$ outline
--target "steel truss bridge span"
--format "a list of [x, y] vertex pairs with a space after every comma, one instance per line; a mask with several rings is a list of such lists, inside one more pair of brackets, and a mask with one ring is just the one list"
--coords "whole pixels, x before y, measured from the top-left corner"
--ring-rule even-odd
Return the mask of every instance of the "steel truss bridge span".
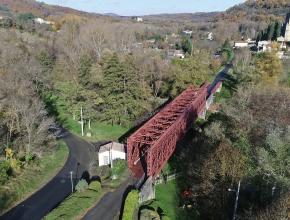
[[212, 86], [207, 83], [198, 88], [191, 86], [188, 88], [147, 122], [127, 139], [127, 149], [128, 165], [134, 176], [139, 178], [145, 175], [148, 176], [154, 177], [159, 174], [162, 168], [172, 155], [174, 152], [178, 141], [183, 138], [187, 131], [191, 128], [198, 117], [203, 117], [213, 100], [213, 94], [221, 88], [221, 81]]

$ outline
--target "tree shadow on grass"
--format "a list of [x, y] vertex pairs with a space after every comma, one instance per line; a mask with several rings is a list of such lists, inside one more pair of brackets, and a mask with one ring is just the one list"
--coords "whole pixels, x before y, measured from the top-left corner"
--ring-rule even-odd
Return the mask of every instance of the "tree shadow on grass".
[[9, 191], [5, 191], [1, 190], [0, 195], [0, 215], [3, 214], [4, 210], [5, 210], [10, 207], [12, 202], [17, 198], [17, 195], [14, 193]]

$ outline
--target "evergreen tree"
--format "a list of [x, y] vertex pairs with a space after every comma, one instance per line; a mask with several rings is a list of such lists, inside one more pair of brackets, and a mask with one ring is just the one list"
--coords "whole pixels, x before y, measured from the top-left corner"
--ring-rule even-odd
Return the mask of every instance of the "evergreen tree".
[[191, 54], [192, 52], [192, 43], [190, 38], [188, 37], [184, 37], [181, 44], [181, 47], [185, 54], [186, 53]]
[[90, 56], [87, 55], [83, 55], [80, 60], [80, 65], [78, 69], [78, 73], [79, 83], [84, 87], [88, 87], [89, 84], [91, 79], [91, 75], [90, 73], [93, 62]]
[[274, 35], [275, 28], [275, 24], [273, 23], [272, 23], [268, 26], [266, 36], [266, 40], [272, 40], [272, 39]]
[[262, 40], [262, 32], [259, 32], [256, 39], [256, 42], [258, 42]]
[[272, 36], [272, 41], [278, 40], [276, 39], [281, 36], [281, 24], [278, 22], [275, 23], [273, 38]]
[[102, 90], [101, 94], [104, 99], [103, 119], [112, 123], [121, 125], [123, 124], [127, 124], [139, 114], [142, 108], [142, 91], [139, 87], [138, 77], [137, 73], [136, 68], [132, 59], [128, 57], [124, 63], [121, 63], [117, 55], [115, 54], [105, 59], [104, 64]]

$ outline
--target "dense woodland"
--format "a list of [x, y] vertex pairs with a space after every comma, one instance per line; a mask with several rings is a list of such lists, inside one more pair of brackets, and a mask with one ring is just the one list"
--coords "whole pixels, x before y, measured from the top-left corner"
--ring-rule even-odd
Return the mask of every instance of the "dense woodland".
[[[229, 40], [239, 39], [243, 37], [275, 39], [279, 35], [285, 10], [289, 3], [273, 1], [248, 1], [244, 4], [233, 8], [223, 14], [205, 16], [205, 20], [193, 22], [189, 19], [184, 23], [177, 22], [170, 25], [161, 19], [156, 22], [154, 18], [147, 23], [137, 23], [129, 19], [119, 19], [99, 16], [97, 20], [95, 15], [51, 7], [30, 1], [14, 4], [7, 0], [0, 8], [0, 12], [11, 17], [0, 25], [0, 183], [4, 185], [12, 178], [47, 153], [54, 151], [57, 147], [56, 138], [52, 131], [56, 126], [73, 124], [79, 127], [79, 121], [83, 120], [86, 132], [90, 132], [97, 122], [130, 128], [142, 117], [177, 95], [192, 84], [198, 86], [207, 81], [211, 81], [216, 73], [227, 60], [226, 54], [222, 54], [218, 60], [212, 54], [222, 47], [226, 35]], [[282, 63], [274, 53], [251, 54], [248, 50], [235, 51], [234, 69], [229, 75], [222, 93], [218, 98], [218, 112], [210, 114], [206, 121], [200, 121], [180, 146], [170, 163], [173, 171], [183, 173], [177, 185], [180, 190], [191, 189], [194, 193], [193, 209], [188, 210], [188, 215], [203, 219], [228, 219], [232, 214], [234, 195], [228, 192], [228, 188], [236, 188], [238, 181], [242, 182], [240, 205], [238, 211], [239, 219], [286, 219], [289, 199], [290, 173], [289, 120], [290, 116], [289, 63]], [[165, 51], [170, 48], [170, 44], [174, 44], [174, 49], [182, 49], [186, 55], [185, 59], [167, 59]], [[44, 16], [56, 22], [54, 26], [34, 24], [33, 19], [37, 16]], [[186, 27], [195, 31], [190, 39], [180, 34]], [[210, 31], [214, 32], [215, 40], [211, 42], [206, 40], [206, 34]], [[35, 11], [22, 6], [36, 3]], [[147, 45], [150, 38], [155, 40], [154, 47]], [[178, 34], [177, 38], [167, 38], [173, 33]], [[72, 127], [66, 126], [73, 132], [77, 133]], [[192, 189], [193, 182], [198, 186]], [[139, 47], [141, 41], [145, 46]], [[251, 20], [247, 14], [252, 14]]]

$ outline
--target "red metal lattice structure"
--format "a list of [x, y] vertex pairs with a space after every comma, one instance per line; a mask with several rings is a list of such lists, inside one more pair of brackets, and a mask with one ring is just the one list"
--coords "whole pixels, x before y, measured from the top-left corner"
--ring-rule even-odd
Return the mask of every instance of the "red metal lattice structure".
[[176, 143], [183, 137], [193, 124], [199, 115], [204, 113], [206, 106], [206, 100], [208, 96], [208, 92], [209, 84], [204, 84], [199, 89], [192, 86], [187, 89], [159, 112], [132, 135], [128, 138], [127, 143], [128, 165], [130, 169], [137, 178], [145, 175], [154, 177], [158, 174], [174, 152], [176, 147]]

